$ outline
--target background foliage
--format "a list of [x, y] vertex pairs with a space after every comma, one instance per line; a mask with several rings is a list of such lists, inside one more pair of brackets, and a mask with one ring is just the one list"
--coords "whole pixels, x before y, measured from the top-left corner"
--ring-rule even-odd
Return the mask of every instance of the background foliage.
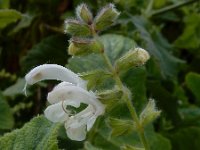
[[[121, 13], [117, 23], [110, 28], [102, 32], [101, 39], [105, 46], [107, 53], [113, 62], [132, 47], [137, 46], [145, 48], [152, 56], [145, 67], [133, 69], [121, 75], [123, 80], [133, 93], [133, 102], [139, 113], [144, 107], [148, 98], [155, 98], [158, 108], [162, 110], [161, 117], [145, 129], [152, 150], [200, 150], [200, 107], [200, 69], [199, 65], [200, 57], [200, 2], [197, 0], [156, 0], [152, 1], [132, 0], [115, 0], [111, 1], [107, 0], [98, 0], [94, 1], [84, 0], [90, 6], [93, 12], [97, 13], [100, 8], [109, 2], [113, 2]], [[88, 135], [88, 141], [80, 142], [75, 142], [68, 139], [62, 126], [50, 122], [42, 116], [34, 117], [42, 113], [46, 105], [46, 93], [53, 88], [54, 82], [47, 86], [45, 83], [38, 84], [27, 91], [28, 96], [26, 98], [22, 92], [25, 82], [23, 78], [27, 71], [38, 65], [46, 63], [56, 63], [64, 66], [66, 65], [74, 71], [81, 73], [95, 69], [100, 69], [104, 68], [101, 58], [94, 54], [80, 58], [76, 57], [70, 58], [67, 53], [67, 49], [69, 36], [63, 34], [63, 23], [65, 18], [70, 18], [75, 15], [74, 12], [75, 7], [83, 1], [79, 0], [30, 0], [24, 1], [4, 0], [0, 0], [0, 149], [19, 149], [25, 145], [31, 149], [62, 149], [113, 150], [123, 149], [128, 150], [132, 144], [140, 146], [138, 142], [138, 138], [136, 133], [122, 130], [123, 135], [115, 136], [115, 126], [109, 126], [108, 114], [115, 118], [126, 120], [131, 119], [125, 105], [114, 99], [116, 103], [103, 117], [99, 118], [93, 129]], [[112, 87], [112, 80], [100, 85], [101, 81], [96, 81], [97, 87], [90, 87], [94, 89], [108, 88]]]

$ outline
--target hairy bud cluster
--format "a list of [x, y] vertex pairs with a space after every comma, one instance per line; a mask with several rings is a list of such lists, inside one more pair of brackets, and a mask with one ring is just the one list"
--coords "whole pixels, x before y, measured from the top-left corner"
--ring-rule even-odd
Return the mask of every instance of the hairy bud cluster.
[[[94, 19], [92, 13], [86, 4], [82, 4], [77, 7], [76, 12], [77, 19], [69, 19], [65, 20], [65, 33], [67, 33], [73, 36], [73, 38], [70, 42], [69, 48], [68, 50], [69, 54], [74, 55], [82, 55], [90, 53], [98, 53], [102, 52], [102, 45], [99, 41], [93, 40], [93, 36], [97, 33], [95, 32], [103, 30], [108, 27], [112, 25], [119, 15], [120, 13], [116, 10], [114, 5], [113, 4], [109, 4], [102, 9], [100, 11], [96, 17]], [[76, 37], [75, 39], [74, 41], [74, 37]], [[88, 39], [83, 39], [86, 38]]]

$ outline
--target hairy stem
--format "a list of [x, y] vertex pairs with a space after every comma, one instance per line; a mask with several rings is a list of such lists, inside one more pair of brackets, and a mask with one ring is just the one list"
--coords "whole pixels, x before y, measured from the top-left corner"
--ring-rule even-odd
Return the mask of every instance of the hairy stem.
[[110, 70], [113, 74], [115, 80], [120, 89], [122, 90], [125, 97], [125, 101], [130, 112], [133, 120], [134, 120], [138, 129], [138, 132], [140, 139], [144, 146], [145, 150], [150, 150], [148, 143], [145, 136], [143, 126], [140, 125], [142, 124], [140, 124], [138, 116], [134, 106], [133, 105], [130, 98], [129, 93], [125, 89], [121, 80], [119, 76], [116, 72], [115, 69], [111, 63], [111, 62], [106, 53], [104, 51], [102, 54], [102, 58], [103, 57], [105, 62]]
[[[123, 93], [124, 95], [126, 104], [129, 110], [133, 120], [134, 120], [138, 129], [139, 130], [137, 130], [141, 141], [145, 149], [146, 150], [150, 150], [149, 146], [144, 133], [144, 129], [142, 125], [140, 124], [138, 116], [134, 106], [133, 106], [130, 96], [129, 92], [127, 91], [122, 82], [115, 68], [112, 64], [108, 56], [105, 52], [104, 47], [101, 52], [101, 54], [108, 68], [111, 72], [113, 75], [114, 79], [116, 83]], [[93, 34], [93, 38], [96, 38], [94, 39], [99, 40], [99, 36], [94, 29], [94, 28], [92, 25], [91, 28]]]

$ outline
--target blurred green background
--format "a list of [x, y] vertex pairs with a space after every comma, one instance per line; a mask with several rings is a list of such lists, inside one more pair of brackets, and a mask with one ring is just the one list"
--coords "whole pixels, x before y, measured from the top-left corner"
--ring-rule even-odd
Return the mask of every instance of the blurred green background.
[[[69, 35], [64, 34], [64, 20], [75, 16], [74, 12], [77, 5], [83, 2], [87, 4], [95, 15], [100, 8], [110, 2], [114, 3], [121, 14], [116, 23], [110, 28], [100, 33], [105, 35], [101, 37], [105, 44], [113, 43], [112, 47], [114, 51], [109, 53], [112, 58], [118, 51], [122, 52], [126, 50], [130, 47], [130, 40], [148, 51], [152, 56], [145, 67], [138, 68], [131, 70], [122, 77], [124, 81], [133, 93], [134, 104], [140, 113], [148, 98], [155, 98], [158, 108], [162, 110], [160, 118], [147, 128], [147, 137], [152, 140], [150, 141], [152, 149], [159, 150], [200, 150], [200, 59], [200, 0], [114, 0], [112, 1], [106, 0], [5, 0], [0, 0], [0, 144], [3, 139], [3, 135], [17, 128], [20, 128], [38, 114], [42, 114], [46, 104], [46, 96], [56, 82], [49, 82], [51, 84], [41, 83], [27, 89], [27, 98], [22, 91], [25, 84], [24, 77], [27, 72], [36, 66], [47, 63], [56, 63], [64, 66], [69, 63], [68, 67], [77, 72], [81, 72], [87, 70], [91, 64], [95, 66], [89, 56], [81, 59], [73, 58], [67, 54]], [[99, 150], [97, 149], [115, 150], [120, 149], [120, 143], [131, 140], [135, 135], [112, 138], [107, 136], [106, 132], [112, 129], [103, 126], [93, 138], [89, 138], [89, 142], [75, 142], [68, 140], [62, 128], [59, 129], [57, 140], [59, 149], [80, 149]], [[116, 107], [115, 111], [111, 113], [113, 116], [122, 117], [127, 115], [123, 108]], [[106, 116], [100, 120], [106, 120]]]

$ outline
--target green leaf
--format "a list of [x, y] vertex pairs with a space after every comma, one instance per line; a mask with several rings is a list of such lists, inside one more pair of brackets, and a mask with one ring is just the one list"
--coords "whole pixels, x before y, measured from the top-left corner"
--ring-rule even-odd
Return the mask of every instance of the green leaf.
[[11, 96], [9, 97], [14, 96], [20, 94], [21, 94], [25, 93], [23, 91], [25, 84], [25, 79], [23, 79], [19, 78], [14, 85], [11, 86], [4, 90], [3, 93], [5, 96]]
[[186, 75], [186, 79], [184, 80], [186, 80], [186, 84], [189, 89], [190, 89], [197, 99], [200, 105], [200, 91], [199, 93], [200, 85], [200, 74], [195, 73], [191, 72]]
[[[121, 150], [122, 147], [126, 145], [134, 146], [138, 147], [142, 147], [142, 143], [141, 145], [138, 135], [137, 137], [137, 133], [125, 135], [123, 135], [115, 137], [111, 137], [109, 136], [111, 131], [103, 125], [101, 124], [100, 123], [98, 131], [93, 138], [93, 145], [97, 147], [101, 148], [104, 150]], [[146, 136], [151, 149], [154, 150], [171, 150], [171, 145], [169, 140], [161, 135], [153, 131], [152, 127], [148, 127], [145, 131]], [[123, 142], [123, 146], [122, 144]]]
[[169, 137], [171, 140], [172, 145], [174, 150], [199, 150], [200, 131], [200, 128], [198, 127], [191, 126], [191, 127], [182, 128], [174, 131], [169, 134]]
[[153, 4], [154, 6], [154, 8], [159, 9], [157, 8], [161, 8], [165, 6], [167, 2], [167, 0], [155, 0]]
[[[184, 18], [185, 26], [184, 30], [181, 36], [175, 41], [175, 45], [180, 48], [189, 49], [195, 49], [200, 47], [200, 28], [199, 30], [200, 22], [200, 15], [199, 13], [195, 13], [191, 14], [191, 13]], [[196, 51], [197, 50], [193, 51], [196, 52]]]
[[[139, 32], [140, 33], [140, 37], [143, 41], [141, 42], [144, 42], [145, 49], [156, 58], [156, 61], [163, 76], [165, 77], [174, 76], [177, 74], [178, 70], [177, 67], [184, 62], [175, 57], [171, 54], [169, 53], [173, 51], [172, 45], [169, 44], [167, 40], [163, 37], [158, 28], [157, 28], [151, 24], [151, 22], [140, 16], [134, 16], [130, 15], [131, 19], [131, 21]], [[151, 35], [150, 33], [149, 31], [151, 31]]]
[[9, 9], [4, 9], [0, 10], [0, 29], [1, 29], [5, 27], [11, 23], [13, 23], [17, 21], [19, 19], [21, 19], [22, 15], [21, 13], [15, 10]]
[[0, 9], [4, 9], [9, 8], [10, 4], [10, 0], [0, 0]]
[[21, 62], [21, 65], [26, 72], [36, 66], [47, 63], [53, 63], [57, 64], [64, 65], [68, 62], [67, 61], [68, 56], [66, 51], [67, 43], [66, 39], [64, 35], [55, 35], [57, 36], [52, 36], [48, 37], [43, 40], [38, 44], [33, 47], [23, 59]]
[[[115, 61], [119, 58], [126, 52], [133, 47], [135, 47], [135, 43], [134, 41], [130, 39], [119, 35], [112, 34], [108, 34], [100, 37], [101, 42], [103, 43], [105, 51], [112, 62], [114, 64]], [[68, 67], [72, 69], [73, 71], [81, 73], [82, 72], [96, 70], [98, 69], [103, 70], [107, 70], [106, 63], [105, 65], [104, 60], [102, 56], [97, 54], [91, 54], [86, 56], [80, 57], [74, 57], [70, 59], [69, 58], [69, 62]], [[113, 88], [114, 85], [113, 80], [107, 80], [105, 85], [103, 87], [109, 89]], [[102, 86], [101, 87], [100, 89], [102, 89]]]
[[57, 132], [60, 126], [61, 125], [52, 123], [42, 116], [38, 116], [31, 120], [29, 123], [25, 124], [23, 128], [15, 130], [13, 132], [5, 134], [4, 136], [0, 138], [0, 149], [13, 150], [25, 149], [32, 150], [58, 150], [57, 142]]
[[[105, 51], [108, 55], [112, 62], [112, 63], [126, 52], [132, 48], [135, 47], [135, 44], [133, 40], [122, 36], [120, 35], [111, 34], [107, 34], [100, 37], [100, 39], [104, 46]], [[69, 60], [69, 67], [73, 69], [76, 72], [82, 72], [94, 70], [99, 69], [105, 69], [105, 66], [103, 58], [99, 55], [95, 54], [91, 54], [91, 55], [80, 57], [74, 57], [70, 59]]]
[[26, 28], [30, 26], [32, 22], [35, 17], [34, 15], [27, 13], [28, 14], [23, 14], [21, 19], [19, 23], [16, 25], [14, 29], [9, 32], [10, 35], [14, 34], [15, 33], [16, 33], [22, 29]]
[[[137, 146], [137, 145], [141, 146], [139, 141], [139, 137], [134, 133], [130, 135], [123, 135], [116, 137], [111, 137], [110, 135], [112, 131], [104, 124], [103, 120], [94, 131], [94, 136], [90, 137], [89, 135], [89, 139], [91, 139], [94, 146], [101, 148], [105, 150], [120, 150], [122, 145], [120, 144], [122, 143]], [[122, 76], [122, 78], [126, 85], [130, 88], [133, 93], [133, 100], [135, 106], [139, 109], [143, 107], [146, 100], [146, 90], [145, 86], [146, 80], [146, 70], [142, 67], [140, 68], [132, 69]], [[105, 51], [111, 60], [113, 64], [119, 58], [129, 50], [135, 46], [135, 42], [128, 38], [118, 35], [112, 34], [108, 34], [100, 37], [101, 40], [105, 47]], [[74, 57], [69, 60], [69, 66], [73, 71], [81, 73], [82, 72], [94, 70], [99, 69], [105, 69], [106, 68], [104, 63], [102, 57], [96, 54], [92, 54], [87, 56], [81, 57]], [[171, 146], [169, 140], [160, 135], [156, 134], [152, 128], [145, 130], [153, 150], [160, 150], [159, 146], [165, 150], [170, 150]], [[131, 120], [129, 111], [124, 103], [121, 103], [115, 107], [112, 112], [109, 112], [109, 115], [115, 118], [120, 118], [125, 117]], [[113, 89], [113, 85], [105, 87], [108, 88]]]
[[87, 150], [104, 150], [93, 146], [90, 142], [86, 141], [84, 144], [84, 149]]
[[88, 89], [91, 89], [97, 87], [95, 86], [99, 86], [105, 82], [106, 82], [105, 80], [110, 77], [111, 77], [111, 73], [107, 72], [103, 70], [98, 69], [98, 70], [91, 71], [82, 73], [81, 72], [80, 77], [88, 81], [87, 86]]
[[162, 110], [163, 114], [166, 114], [171, 120], [174, 125], [176, 125], [180, 124], [181, 120], [180, 114], [178, 112], [178, 101], [166, 88], [161, 85], [160, 81], [149, 81], [147, 86], [150, 94], [156, 101], [158, 106], [158, 108]]
[[144, 148], [140, 148], [129, 145], [126, 145], [122, 147], [122, 150], [146, 150]]
[[150, 145], [152, 150], [171, 150], [172, 148], [171, 144], [169, 139], [166, 138], [160, 134], [156, 133], [152, 134], [150, 134], [152, 135], [146, 138], [150, 139]]
[[146, 78], [147, 74], [145, 68], [143, 67], [139, 67], [137, 68], [129, 70], [129, 71], [122, 77], [123, 81], [131, 91], [133, 95], [132, 96], [133, 102], [135, 107], [139, 112], [143, 108], [147, 101], [146, 96]]
[[14, 119], [10, 108], [2, 94], [1, 92], [0, 94], [0, 121], [1, 121], [0, 125], [0, 129], [11, 129], [13, 127], [14, 123]]
[[181, 115], [183, 120], [182, 124], [186, 125], [190, 125], [199, 126], [200, 124], [200, 109], [197, 107], [196, 107], [192, 106], [194, 107], [189, 107], [180, 109], [179, 112]]

